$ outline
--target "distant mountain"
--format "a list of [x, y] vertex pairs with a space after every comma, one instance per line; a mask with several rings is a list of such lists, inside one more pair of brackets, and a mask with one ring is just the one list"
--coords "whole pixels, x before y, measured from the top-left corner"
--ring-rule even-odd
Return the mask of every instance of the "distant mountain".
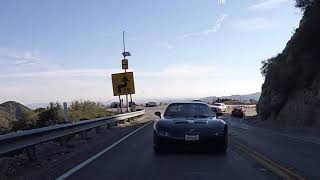
[[248, 100], [253, 99], [257, 101], [259, 100], [261, 94], [260, 92], [256, 92], [256, 93], [241, 95], [237, 95], [225, 96], [220, 97], [214, 96], [205, 97], [200, 99], [201, 101], [208, 102], [212, 102], [213, 99], [218, 99], [216, 98], [225, 99], [232, 99], [240, 101], [250, 101]]
[[258, 101], [261, 95], [261, 93], [260, 92], [256, 92], [256, 93], [241, 95], [235, 95], [227, 96], [223, 96], [220, 98], [236, 99], [234, 100], [245, 101], [250, 101], [248, 100], [253, 99], [257, 101]]
[[10, 101], [0, 104], [0, 110], [1, 110], [7, 113], [12, 117], [17, 120], [21, 119], [24, 112], [34, 112], [31, 109], [17, 102], [13, 101]]
[[45, 108], [50, 104], [48, 103], [33, 103], [25, 105], [29, 108], [34, 110], [38, 108]]

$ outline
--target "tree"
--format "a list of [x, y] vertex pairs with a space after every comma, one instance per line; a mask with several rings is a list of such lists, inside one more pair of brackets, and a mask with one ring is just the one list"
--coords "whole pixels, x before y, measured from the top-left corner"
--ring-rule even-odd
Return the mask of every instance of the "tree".
[[260, 69], [262, 76], [265, 77], [268, 73], [272, 64], [273, 64], [275, 60], [278, 56], [280, 56], [279, 54], [277, 57], [273, 57], [266, 60], [261, 61], [262, 67]]
[[36, 113], [30, 110], [24, 110], [24, 108], [21, 112], [21, 118], [13, 123], [13, 130], [17, 131], [18, 130], [26, 130], [34, 128], [36, 126], [37, 120], [38, 119]]
[[303, 11], [309, 6], [312, 4], [313, 0], [296, 0], [296, 2], [295, 6], [302, 9]]
[[6, 133], [7, 132], [11, 130], [10, 121], [6, 118], [2, 116], [0, 116], [0, 134]]
[[46, 108], [38, 108], [33, 111], [36, 113], [40, 113], [46, 110]]
[[80, 100], [82, 101], [73, 101], [70, 106], [69, 111], [70, 120], [73, 121], [77, 121], [83, 119], [90, 119], [100, 117], [104, 117], [112, 114], [111, 112], [106, 109], [102, 103], [98, 102], [98, 103], [90, 101], [84, 101]]
[[48, 125], [58, 124], [63, 122], [63, 113], [62, 106], [57, 102], [55, 103], [51, 102], [47, 108], [45, 110], [38, 114], [38, 118], [39, 118], [37, 122], [37, 126], [39, 127], [50, 126]]

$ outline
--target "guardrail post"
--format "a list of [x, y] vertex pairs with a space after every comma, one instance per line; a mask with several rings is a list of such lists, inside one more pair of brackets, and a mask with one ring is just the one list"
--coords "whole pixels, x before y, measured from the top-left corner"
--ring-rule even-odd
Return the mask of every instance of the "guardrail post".
[[81, 139], [87, 139], [88, 135], [87, 137], [87, 131], [85, 130], [81, 132], [80, 133]]
[[65, 147], [67, 143], [67, 141], [66, 137], [63, 137], [59, 138], [59, 140], [60, 146]]
[[101, 134], [102, 132], [102, 127], [96, 127], [95, 130], [96, 130], [96, 134]]
[[36, 149], [35, 145], [31, 146], [26, 148], [27, 155], [30, 161], [31, 160], [32, 161], [37, 159], [36, 154]]
[[66, 123], [70, 122], [69, 119], [68, 109], [67, 104], [66, 102], [63, 103], [64, 111], [64, 122]]
[[108, 125], [107, 123], [107, 129], [110, 129], [112, 127], [110, 122]]

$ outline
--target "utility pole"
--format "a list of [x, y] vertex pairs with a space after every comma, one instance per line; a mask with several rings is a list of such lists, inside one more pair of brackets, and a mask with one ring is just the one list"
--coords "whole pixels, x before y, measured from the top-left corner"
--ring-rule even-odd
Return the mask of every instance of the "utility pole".
[[[125, 31], [123, 31], [123, 51], [122, 55], [123, 55], [122, 65], [122, 69], [124, 69], [125, 70], [125, 74], [128, 72], [126, 71], [128, 68], [128, 59], [126, 59], [126, 57], [131, 55], [130, 52], [126, 52], [125, 45]], [[128, 94], [126, 94], [126, 112], [129, 112]], [[131, 104], [132, 106], [132, 98], [130, 93]]]

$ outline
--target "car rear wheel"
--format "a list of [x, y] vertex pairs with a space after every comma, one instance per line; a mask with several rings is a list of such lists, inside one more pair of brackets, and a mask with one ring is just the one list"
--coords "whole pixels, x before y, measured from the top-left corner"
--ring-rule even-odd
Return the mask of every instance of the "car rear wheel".
[[225, 136], [223, 141], [219, 143], [217, 148], [218, 152], [222, 154], [226, 154], [227, 149], [228, 145], [228, 130], [226, 127], [225, 132]]
[[240, 116], [240, 118], [243, 118], [244, 116], [243, 112]]
[[161, 152], [161, 148], [159, 144], [158, 136], [155, 134], [154, 135], [154, 140], [153, 147], [154, 151], [156, 154], [160, 154]]

